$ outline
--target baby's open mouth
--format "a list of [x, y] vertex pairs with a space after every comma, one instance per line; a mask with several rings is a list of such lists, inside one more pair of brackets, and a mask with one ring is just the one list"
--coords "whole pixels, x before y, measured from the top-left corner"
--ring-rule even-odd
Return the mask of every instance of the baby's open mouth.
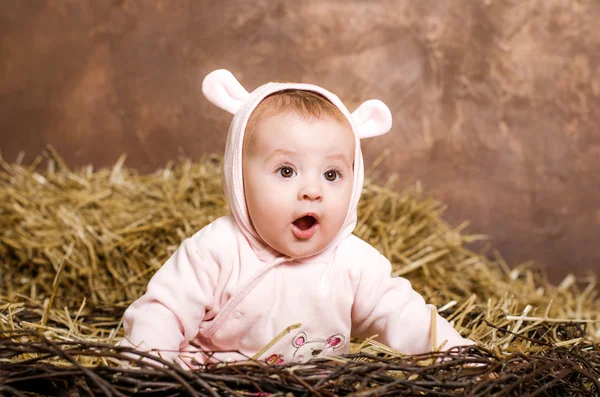
[[299, 218], [293, 222], [293, 223], [296, 227], [302, 231], [304, 231], [310, 229], [317, 221], [314, 216], [308, 215], [306, 215], [300, 218]]
[[293, 222], [291, 226], [292, 232], [295, 237], [301, 240], [307, 240], [311, 238], [316, 232], [319, 222], [319, 218], [317, 214], [311, 213], [307, 213], [300, 217]]

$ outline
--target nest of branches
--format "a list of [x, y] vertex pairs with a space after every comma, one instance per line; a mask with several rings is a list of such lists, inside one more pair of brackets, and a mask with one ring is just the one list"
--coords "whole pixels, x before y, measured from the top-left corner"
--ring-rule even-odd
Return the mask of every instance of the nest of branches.
[[372, 244], [393, 262], [393, 275], [405, 277], [461, 334], [478, 342], [478, 347], [408, 357], [372, 339], [353, 342], [350, 355], [315, 360], [302, 364], [270, 365], [251, 360], [234, 364], [216, 363], [190, 372], [152, 355], [115, 345], [122, 338], [121, 317], [128, 304], [142, 294], [150, 277], [187, 236], [229, 211], [222, 191], [221, 158], [213, 155], [196, 162], [183, 159], [147, 176], [123, 167], [124, 157], [112, 168], [70, 170], [50, 147], [31, 165], [1, 162], [0, 183], [0, 311], [0, 393], [19, 395], [255, 395], [432, 395], [596, 396], [600, 394], [600, 307], [594, 274], [580, 279], [569, 275], [557, 287], [548, 283], [543, 271], [529, 263], [509, 268], [498, 254], [486, 247], [475, 253], [470, 243], [486, 241], [486, 236], [465, 233], [466, 223], [453, 228], [442, 220], [443, 205], [424, 196], [419, 185], [398, 193], [393, 178], [383, 186], [367, 179], [359, 207], [359, 221], [354, 233]]

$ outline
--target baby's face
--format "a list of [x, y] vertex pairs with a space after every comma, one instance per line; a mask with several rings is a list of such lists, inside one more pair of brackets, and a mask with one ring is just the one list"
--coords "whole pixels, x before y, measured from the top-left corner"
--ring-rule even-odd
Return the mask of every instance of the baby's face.
[[251, 221], [259, 236], [271, 247], [281, 253], [296, 258], [306, 257], [315, 254], [327, 246], [336, 236], [343, 225], [349, 207], [353, 184], [354, 137], [350, 127], [330, 118], [316, 119], [305, 119], [291, 112], [263, 119], [257, 125], [252, 137], [253, 143], [249, 149], [244, 151], [243, 170], [245, 197]]

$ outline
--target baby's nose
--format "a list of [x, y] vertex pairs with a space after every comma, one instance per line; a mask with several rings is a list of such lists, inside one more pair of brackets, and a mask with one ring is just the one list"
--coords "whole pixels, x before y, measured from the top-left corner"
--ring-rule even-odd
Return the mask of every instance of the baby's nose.
[[299, 199], [303, 200], [320, 201], [323, 199], [322, 194], [322, 190], [319, 181], [311, 180], [306, 180], [304, 184], [299, 192]]
[[310, 188], [312, 189], [305, 189], [302, 193], [302, 199], [311, 200], [322, 200], [322, 195], [319, 189], [315, 188]]

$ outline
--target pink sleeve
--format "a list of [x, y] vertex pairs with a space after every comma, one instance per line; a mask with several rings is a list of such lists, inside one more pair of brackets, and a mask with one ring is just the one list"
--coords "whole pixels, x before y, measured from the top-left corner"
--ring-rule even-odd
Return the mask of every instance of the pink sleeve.
[[[355, 298], [353, 308], [353, 335], [360, 338], [367, 338], [377, 334], [377, 340], [405, 354], [417, 354], [429, 352], [432, 348], [431, 329], [431, 315], [432, 305], [427, 305], [422, 296], [413, 289], [409, 281], [403, 278], [390, 276], [391, 264], [384, 256], [378, 253], [374, 262], [364, 263], [353, 279], [353, 284], [355, 288]], [[447, 340], [443, 350], [447, 350], [453, 347], [474, 344], [471, 340], [464, 338], [440, 315], [436, 313], [436, 342], [438, 346]]]
[[176, 357], [181, 345], [195, 337], [206, 312], [214, 303], [214, 293], [219, 274], [219, 267], [208, 250], [199, 250], [200, 244], [196, 242], [201, 236], [202, 231], [191, 238], [186, 239], [177, 250], [150, 280], [145, 294], [133, 303], [125, 312], [123, 322], [125, 338], [120, 345], [136, 346], [143, 350], [157, 349], [162, 357], [169, 360]]

